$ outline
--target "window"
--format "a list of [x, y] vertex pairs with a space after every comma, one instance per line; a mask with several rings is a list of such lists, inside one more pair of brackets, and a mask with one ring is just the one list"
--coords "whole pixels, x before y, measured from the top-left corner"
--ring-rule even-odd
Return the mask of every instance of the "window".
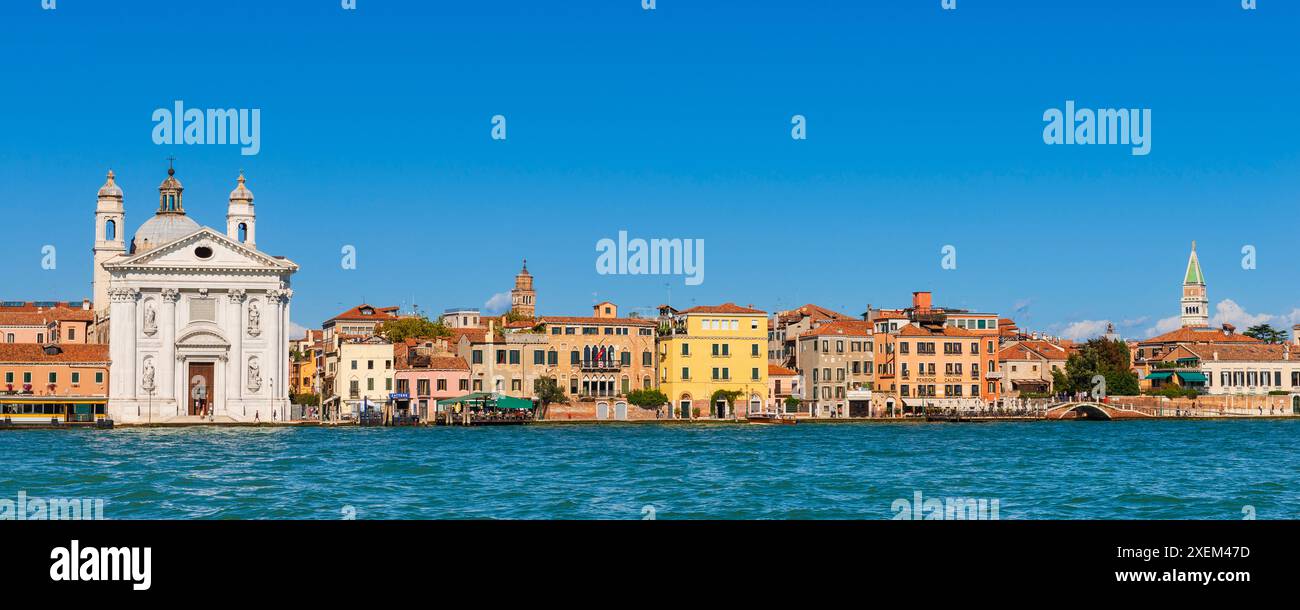
[[80, 383], [80, 372], [71, 372], [71, 383], [75, 385]]
[[10, 371], [5, 373], [4, 380], [5, 378], [5, 383], [10, 384], [14, 382], [14, 373]]
[[521, 360], [521, 355], [520, 350], [509, 350], [509, 364], [520, 364]]
[[760, 377], [759, 368], [755, 367], [756, 368], [752, 368], [752, 372], [751, 377], [752, 380], [758, 380]]
[[9, 343], [15, 343], [15, 334], [9, 332], [6, 336], [6, 342]]
[[375, 381], [373, 377], [369, 377], [367, 380], [367, 390], [372, 392], [375, 388]]
[[690, 378], [689, 367], [681, 367], [681, 380], [689, 380]]
[[48, 383], [53, 384], [57, 383], [57, 372], [48, 372]]
[[547, 354], [547, 364], [550, 366], [558, 366], [558, 352], [554, 350], [550, 350]]
[[482, 350], [473, 350], [471, 359], [473, 364], [483, 364], [483, 354]]
[[521, 381], [523, 380], [517, 379], [511, 379], [511, 390], [515, 392], [521, 391]]
[[623, 366], [631, 366], [631, 352], [625, 351], [619, 354], [620, 358], [620, 364]]
[[44, 334], [39, 332], [36, 336], [36, 343], [41, 344], [45, 343], [44, 342]]
[[546, 360], [546, 352], [542, 350], [534, 350], [534, 358], [533, 365], [544, 365]]
[[469, 379], [460, 379], [458, 382], [458, 389], [461, 391], [468, 391]]
[[373, 370], [374, 368], [374, 361], [372, 360], [368, 360], [367, 363], [367, 369], [369, 370]]
[[76, 331], [75, 327], [68, 328], [67, 337], [68, 340], [71, 341], [75, 340], [76, 336]]
[[689, 349], [689, 343], [681, 343], [681, 356], [690, 356]]
[[507, 354], [506, 350], [502, 349], [496, 350], [496, 364], [506, 364]]
[[651, 366], [653, 363], [653, 359], [652, 352], [647, 350], [648, 351], [643, 351], [642, 366]]
[[571, 364], [576, 365], [580, 364], [581, 360], [580, 353], [576, 349], [571, 351]]

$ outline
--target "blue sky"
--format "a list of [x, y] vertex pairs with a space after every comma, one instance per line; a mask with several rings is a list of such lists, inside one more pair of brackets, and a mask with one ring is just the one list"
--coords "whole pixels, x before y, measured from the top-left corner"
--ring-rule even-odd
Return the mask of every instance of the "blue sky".
[[[943, 11], [938, 0], [871, 1], [658, 0], [655, 11], [642, 10], [640, 0], [360, 1], [348, 12], [335, 1], [58, 1], [56, 10], [42, 10], [40, 0], [7, 0], [0, 7], [0, 63], [7, 89], [0, 97], [0, 177], [6, 221], [4, 300], [89, 297], [94, 195], [110, 167], [125, 190], [129, 233], [153, 214], [168, 155], [176, 155], [188, 213], [205, 226], [224, 227], [225, 200], [241, 168], [256, 196], [259, 248], [298, 262], [293, 320], [309, 327], [356, 303], [418, 305], [426, 311], [484, 303], [509, 289], [521, 258], [528, 257], [543, 313], [584, 314], [599, 299], [637, 310], [671, 300], [676, 306], [733, 301], [772, 310], [813, 302], [851, 313], [906, 304], [912, 290], [933, 290], [938, 304], [1009, 314], [1026, 327], [1081, 336], [1109, 319], [1127, 336], [1145, 336], [1178, 310], [1179, 285], [1191, 240], [1197, 240], [1212, 299], [1230, 321], [1300, 322], [1295, 239], [1300, 229], [1300, 125], [1296, 35], [1300, 3], [1265, 0], [1252, 12], [1233, 1], [959, 0], [957, 10]], [[687, 287], [681, 277], [597, 275], [595, 243], [623, 229], [633, 236], [706, 240], [704, 284]], [[1042, 113], [1070, 99], [1082, 107], [1151, 108], [1152, 153], [1135, 157], [1124, 146], [1046, 146]], [[237, 146], [153, 144], [151, 113], [178, 100], [197, 108], [259, 108], [261, 153], [242, 157]], [[808, 140], [789, 137], [794, 114], [807, 116]], [[490, 119], [507, 117], [508, 140], [492, 141]], [[342, 246], [357, 248], [357, 270], [340, 268]], [[41, 269], [41, 247], [57, 247], [57, 269]], [[957, 269], [941, 269], [941, 248], [957, 247]], [[1245, 244], [1256, 247], [1257, 269], [1240, 267]]]

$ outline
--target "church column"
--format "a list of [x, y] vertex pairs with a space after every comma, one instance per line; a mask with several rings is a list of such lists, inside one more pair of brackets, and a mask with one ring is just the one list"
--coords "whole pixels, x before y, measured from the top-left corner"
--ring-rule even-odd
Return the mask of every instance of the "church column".
[[123, 296], [125, 303], [123, 308], [125, 321], [123, 332], [126, 347], [124, 351], [125, 365], [124, 374], [127, 380], [126, 397], [133, 399], [138, 398], [141, 381], [137, 373], [138, 351], [138, 304], [140, 297], [140, 292], [136, 289], [124, 289]]
[[261, 363], [264, 390], [268, 397], [265, 404], [272, 408], [266, 414], [266, 417], [279, 416], [280, 402], [280, 394], [278, 390], [282, 383], [281, 368], [279, 364], [282, 357], [281, 328], [280, 322], [282, 303], [282, 289], [273, 289], [266, 292], [265, 312], [266, 328], [262, 330], [266, 335], [268, 346], [265, 354], [265, 358]]
[[156, 368], [157, 374], [161, 377], [159, 386], [160, 390], [158, 395], [166, 399], [173, 399], [183, 402], [178, 394], [176, 387], [177, 372], [176, 343], [175, 345], [177, 323], [176, 316], [176, 303], [179, 297], [179, 291], [173, 287], [161, 290], [162, 314], [158, 317], [161, 331], [161, 342], [159, 362]]
[[[278, 343], [281, 354], [279, 362], [280, 373], [278, 382], [281, 388], [277, 396], [288, 397], [290, 366], [288, 350], [290, 327], [290, 301], [293, 295], [293, 289], [284, 289], [282, 298], [282, 302], [279, 308], [280, 318], [281, 339]], [[291, 400], [285, 400], [280, 415], [282, 421], [288, 421], [290, 417]]]
[[[242, 380], [244, 375], [243, 370], [244, 366], [242, 345], [244, 336], [246, 332], [244, 307], [246, 296], [244, 289], [232, 289], [228, 294], [229, 303], [228, 314], [234, 321], [226, 326], [232, 330], [230, 353], [229, 357], [225, 364], [226, 372], [226, 395], [222, 402], [229, 408], [229, 400], [242, 399], [243, 393]], [[228, 409], [222, 408], [223, 413]]]

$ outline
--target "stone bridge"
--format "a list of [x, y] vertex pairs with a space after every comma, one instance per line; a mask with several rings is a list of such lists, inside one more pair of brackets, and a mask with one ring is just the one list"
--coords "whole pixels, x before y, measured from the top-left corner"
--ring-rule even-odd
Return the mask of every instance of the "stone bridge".
[[1113, 404], [1094, 402], [1067, 402], [1048, 407], [1045, 412], [1045, 418], [1051, 420], [1074, 419], [1103, 420], [1149, 418], [1156, 416], [1153, 409], [1131, 405]]

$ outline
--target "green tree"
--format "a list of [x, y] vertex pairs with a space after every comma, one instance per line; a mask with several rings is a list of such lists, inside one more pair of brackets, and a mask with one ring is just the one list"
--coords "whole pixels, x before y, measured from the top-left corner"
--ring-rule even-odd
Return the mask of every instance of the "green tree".
[[544, 407], [550, 404], [568, 404], [568, 398], [554, 378], [550, 377], [541, 377], [534, 381], [534, 394], [541, 402]]
[[1106, 382], [1106, 394], [1111, 395], [1119, 395], [1130, 396], [1139, 394], [1138, 376], [1130, 370], [1130, 357], [1127, 344], [1121, 341], [1114, 341], [1103, 338], [1094, 338], [1081, 346], [1077, 352], [1069, 356], [1064, 371], [1053, 370], [1054, 387], [1057, 391], [1072, 392], [1091, 392], [1094, 388], [1093, 378], [1097, 375], [1102, 375]]
[[784, 401], [787, 413], [797, 411], [802, 401], [798, 398], [793, 396], [788, 396]]
[[422, 316], [412, 316], [382, 323], [377, 329], [377, 334], [382, 335], [390, 341], [396, 343], [404, 341], [409, 338], [424, 338], [449, 337], [453, 334], [447, 327], [439, 322], [433, 322]]
[[638, 389], [628, 393], [627, 398], [628, 402], [639, 407], [646, 408], [656, 408], [668, 403], [668, 397], [662, 392], [656, 389]]
[[1286, 334], [1281, 330], [1273, 328], [1269, 323], [1254, 325], [1244, 332], [1242, 334], [1270, 344], [1280, 344], [1286, 341]]

